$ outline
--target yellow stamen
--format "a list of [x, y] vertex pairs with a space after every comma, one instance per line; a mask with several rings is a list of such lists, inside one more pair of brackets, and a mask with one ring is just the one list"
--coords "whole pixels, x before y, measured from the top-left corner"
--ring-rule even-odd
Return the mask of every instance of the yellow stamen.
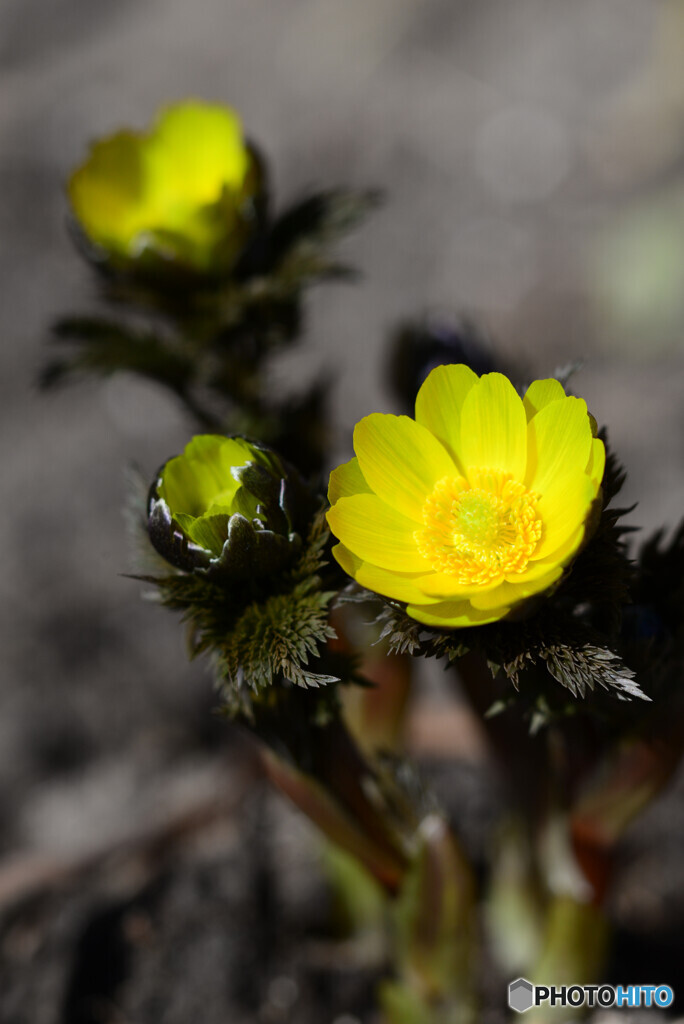
[[537, 496], [507, 474], [497, 470], [480, 469], [470, 473], [471, 483], [462, 477], [446, 477], [439, 481], [425, 502], [422, 512], [424, 527], [415, 532], [416, 545], [435, 571], [454, 576], [458, 582], [466, 585], [494, 583], [509, 574], [523, 572], [541, 537], [542, 523], [537, 511]]

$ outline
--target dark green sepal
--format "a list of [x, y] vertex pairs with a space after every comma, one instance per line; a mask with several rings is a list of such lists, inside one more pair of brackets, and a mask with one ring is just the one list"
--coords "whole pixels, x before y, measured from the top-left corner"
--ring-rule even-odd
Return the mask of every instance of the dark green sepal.
[[264, 466], [253, 463], [235, 470], [235, 476], [242, 485], [242, 489], [258, 501], [257, 515], [269, 529], [277, 531], [282, 534], [290, 532], [291, 525], [282, 507], [282, 495], [286, 485], [283, 469], [280, 465], [277, 477]]
[[172, 566], [186, 572], [209, 568], [211, 563], [210, 553], [190, 541], [175, 522], [165, 501], [153, 494], [148, 498], [148, 511], [147, 528], [151, 543], [157, 552]]
[[263, 528], [257, 520], [250, 521], [243, 515], [236, 513], [230, 517], [228, 525], [228, 537], [218, 558], [212, 558], [208, 566], [196, 566], [197, 570], [204, 573], [234, 580], [245, 579], [251, 576], [259, 577], [279, 571], [292, 561], [301, 548], [301, 538], [296, 534], [282, 535]]

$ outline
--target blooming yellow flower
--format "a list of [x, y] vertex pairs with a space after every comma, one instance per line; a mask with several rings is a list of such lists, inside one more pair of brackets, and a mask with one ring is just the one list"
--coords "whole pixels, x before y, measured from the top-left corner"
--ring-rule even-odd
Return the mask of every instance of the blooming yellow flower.
[[253, 200], [261, 185], [257, 160], [244, 141], [240, 119], [230, 108], [188, 100], [163, 110], [148, 134], [124, 130], [94, 143], [86, 161], [71, 175], [67, 190], [74, 213], [89, 240], [123, 260], [136, 260], [148, 254], [202, 271], [223, 270], [231, 267], [246, 242], [253, 218]]
[[605, 469], [605, 450], [583, 400], [567, 396], [560, 382], [552, 379], [534, 381], [521, 399], [506, 376], [494, 372], [479, 377], [465, 365], [444, 365], [432, 370], [416, 398], [415, 417], [372, 414], [354, 428], [355, 457], [330, 474], [328, 523], [340, 542], [333, 550], [339, 564], [364, 587], [407, 605], [407, 614], [423, 623], [449, 629], [483, 624], [503, 618], [522, 601], [555, 585], [583, 543]]

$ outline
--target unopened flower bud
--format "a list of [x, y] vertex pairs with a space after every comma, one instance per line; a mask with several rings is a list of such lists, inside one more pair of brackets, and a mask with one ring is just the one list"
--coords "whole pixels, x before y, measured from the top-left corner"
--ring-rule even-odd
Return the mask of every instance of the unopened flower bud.
[[312, 499], [297, 471], [269, 449], [241, 438], [216, 435], [198, 435], [188, 444], [182, 454], [171, 459], [162, 466], [151, 489], [148, 510], [148, 531], [153, 545], [170, 564], [184, 571], [199, 571], [234, 578], [257, 577], [284, 569], [301, 547], [301, 531], [305, 528], [311, 509]]

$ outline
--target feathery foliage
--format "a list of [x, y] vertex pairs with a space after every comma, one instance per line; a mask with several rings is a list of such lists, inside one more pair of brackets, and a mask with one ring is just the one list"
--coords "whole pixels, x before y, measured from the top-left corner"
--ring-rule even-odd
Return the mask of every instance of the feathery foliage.
[[[628, 528], [621, 525], [619, 518], [629, 510], [604, 507], [591, 539], [555, 592], [531, 599], [526, 610], [528, 615], [473, 628], [443, 631], [423, 626], [408, 616], [397, 602], [384, 601], [377, 617], [382, 626], [380, 638], [388, 641], [392, 652], [435, 657], [446, 657], [451, 663], [473, 650], [485, 658], [494, 676], [501, 674], [517, 690], [525, 688], [528, 698], [533, 688], [534, 703], [547, 694], [549, 679], [559, 684], [574, 698], [585, 698], [594, 691], [604, 689], [624, 701], [635, 697], [648, 699], [635, 679], [635, 672], [625, 664], [620, 652], [619, 635], [622, 607], [629, 600], [633, 569], [626, 552], [623, 537]], [[624, 480], [624, 473], [613, 455], [609, 453], [603, 487], [606, 507], [617, 494]], [[354, 599], [378, 601], [377, 597], [357, 588]]]
[[324, 588], [321, 572], [327, 563], [326, 554], [329, 538], [324, 516], [319, 513], [313, 521], [301, 553], [293, 567], [263, 579], [248, 578], [238, 582], [209, 578], [201, 572], [177, 572], [164, 576], [137, 576], [156, 587], [158, 600], [168, 608], [182, 612], [183, 619], [189, 623], [191, 656], [211, 652], [218, 685], [228, 707], [245, 712], [251, 699], [273, 685], [316, 687], [339, 681], [339, 677], [323, 670], [319, 664], [326, 641], [337, 635], [329, 622], [330, 605], [337, 592]]

